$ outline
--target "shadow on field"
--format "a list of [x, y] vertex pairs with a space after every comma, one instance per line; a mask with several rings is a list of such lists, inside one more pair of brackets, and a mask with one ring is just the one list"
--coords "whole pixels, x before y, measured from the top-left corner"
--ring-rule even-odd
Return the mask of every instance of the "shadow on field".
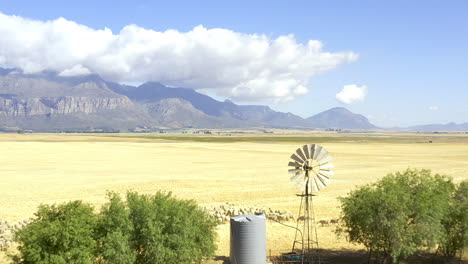
[[368, 262], [368, 255], [366, 251], [362, 250], [355, 251], [353, 250], [329, 250], [321, 249], [320, 252], [321, 260], [325, 263], [350, 263], [355, 264], [359, 263], [359, 264]]
[[229, 257], [223, 256], [214, 256], [216, 257], [212, 260], [215, 262], [208, 262], [211, 263], [227, 264], [231, 263], [230, 262], [230, 261]]
[[[320, 249], [321, 260], [325, 263], [342, 264], [376, 264], [383, 263], [375, 259], [369, 259], [368, 251], [360, 250], [356, 251], [352, 250], [330, 250]], [[425, 253], [416, 254], [412, 256], [405, 260], [402, 260], [398, 263], [403, 264], [467, 264], [466, 259], [465, 261], [458, 259], [448, 259], [440, 255], [436, 256], [432, 253], [427, 253], [423, 252]]]
[[[330, 250], [320, 249], [321, 262], [325, 264], [369, 264], [367, 263], [375, 264], [382, 263], [373, 259], [369, 260], [367, 251], [361, 250]], [[400, 264], [468, 264], [468, 260], [452, 259], [448, 259], [441, 256], [436, 256], [432, 253], [422, 253], [413, 256], [405, 260], [400, 261]], [[229, 256], [215, 256], [212, 260], [207, 262], [207, 264], [230, 264]]]

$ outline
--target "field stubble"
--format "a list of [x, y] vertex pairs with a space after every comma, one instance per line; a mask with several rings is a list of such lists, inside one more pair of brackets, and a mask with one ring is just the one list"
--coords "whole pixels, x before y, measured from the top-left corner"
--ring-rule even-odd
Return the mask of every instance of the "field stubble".
[[[286, 164], [291, 153], [304, 143], [317, 143], [327, 148], [333, 157], [336, 168], [332, 183], [314, 199], [316, 219], [333, 219], [339, 216], [338, 197], [344, 196], [357, 186], [373, 182], [390, 172], [414, 168], [428, 168], [434, 172], [449, 175], [457, 182], [468, 177], [468, 145], [466, 136], [458, 136], [431, 138], [434, 143], [425, 143], [428, 139], [420, 136], [397, 136], [393, 142], [390, 135], [384, 140], [372, 140], [372, 136], [359, 136], [359, 140], [341, 140], [337, 137], [330, 140], [323, 136], [296, 136], [294, 140], [271, 136], [266, 140], [237, 140], [209, 142], [205, 140], [181, 140], [157, 137], [106, 137], [90, 135], [14, 135], [0, 134], [0, 188], [2, 192], [0, 199], [0, 219], [21, 220], [31, 217], [40, 203], [58, 203], [76, 199], [82, 199], [98, 207], [105, 201], [106, 189], [123, 193], [129, 190], [152, 194], [158, 190], [172, 191], [178, 198], [193, 199], [205, 207], [226, 202], [249, 206], [263, 206], [297, 213], [299, 201], [295, 195], [298, 191], [289, 183]], [[290, 248], [295, 230], [270, 222], [267, 227], [268, 249], [276, 252]], [[360, 249], [342, 239], [337, 239], [331, 227], [318, 227], [320, 247], [331, 249]], [[229, 224], [223, 224], [218, 227], [218, 255], [226, 257], [229, 253]], [[0, 263], [5, 263], [5, 257], [0, 255]]]

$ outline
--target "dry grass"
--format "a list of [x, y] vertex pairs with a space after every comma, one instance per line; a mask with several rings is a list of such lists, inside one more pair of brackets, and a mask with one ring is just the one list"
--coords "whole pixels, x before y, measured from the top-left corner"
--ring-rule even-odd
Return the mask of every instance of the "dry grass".
[[[294, 195], [297, 191], [289, 184], [286, 165], [290, 154], [303, 143], [311, 143], [314, 138], [309, 136], [285, 142], [270, 140], [260, 143], [244, 141], [224, 142], [169, 141], [159, 138], [128, 138], [85, 135], [14, 135], [0, 134], [0, 219], [18, 220], [31, 217], [40, 203], [57, 203], [77, 199], [82, 199], [98, 206], [104, 202], [106, 189], [125, 193], [128, 189], [146, 193], [153, 193], [158, 190], [170, 190], [179, 198], [194, 199], [203, 205], [217, 204], [228, 201], [238, 204], [264, 206], [296, 212], [299, 200]], [[457, 181], [468, 178], [468, 151], [467, 136], [449, 136], [431, 144], [425, 142], [423, 137], [415, 136], [415, 140], [380, 141], [366, 140], [339, 142], [328, 141], [318, 136], [335, 159], [336, 174], [331, 185], [314, 199], [317, 219], [329, 219], [339, 217], [337, 197], [345, 195], [356, 186], [376, 181], [387, 173], [409, 168], [429, 168], [435, 172], [450, 175]], [[268, 226], [268, 248], [274, 252], [289, 248], [295, 231], [272, 222]], [[318, 228], [320, 246], [328, 249], [357, 248], [343, 240], [336, 239], [331, 227]], [[229, 225], [219, 225], [218, 255], [229, 255]], [[399, 135], [399, 140], [406, 135]]]

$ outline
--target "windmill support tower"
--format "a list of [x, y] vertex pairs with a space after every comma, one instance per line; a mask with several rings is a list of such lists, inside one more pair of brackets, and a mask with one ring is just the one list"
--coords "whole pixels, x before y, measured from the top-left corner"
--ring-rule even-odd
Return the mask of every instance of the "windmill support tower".
[[296, 232], [295, 237], [292, 248], [292, 252], [298, 251], [301, 253], [303, 262], [301, 263], [320, 263], [320, 256], [318, 250], [318, 239], [316, 227], [316, 223], [314, 210], [313, 205], [313, 196], [316, 196], [309, 191], [307, 186], [302, 194], [297, 194], [298, 197], [301, 197], [301, 202], [298, 215], [299, 219], [297, 222]]
[[288, 172], [293, 175], [290, 180], [295, 183], [296, 187], [300, 188], [303, 192], [297, 196], [301, 197], [301, 201], [299, 209], [295, 238], [293, 242], [292, 251], [300, 255], [300, 262], [296, 263], [306, 264], [304, 263], [313, 264], [321, 263], [319, 252], [318, 239], [313, 202], [314, 192], [316, 193], [325, 187], [330, 181], [330, 176], [334, 175], [332, 169], [334, 167], [331, 162], [332, 158], [328, 155], [328, 151], [318, 145], [313, 144], [309, 145], [305, 145], [301, 148], [298, 148], [295, 153], [291, 155], [291, 160], [287, 166], [291, 167]]

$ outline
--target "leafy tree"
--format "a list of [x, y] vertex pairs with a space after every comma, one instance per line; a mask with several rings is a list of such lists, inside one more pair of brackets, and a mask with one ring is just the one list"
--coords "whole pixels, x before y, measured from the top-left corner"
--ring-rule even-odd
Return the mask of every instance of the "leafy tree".
[[134, 230], [132, 236], [133, 245], [136, 246], [137, 256], [137, 263], [145, 264], [156, 263], [188, 263], [199, 262], [203, 259], [212, 256], [215, 250], [215, 222], [200, 208], [191, 200], [177, 200], [169, 193], [164, 193], [158, 192], [155, 196], [144, 195], [140, 195], [136, 193], [127, 193], [127, 201], [131, 220]]
[[19, 244], [19, 254], [13, 257], [15, 264], [122, 264], [195, 263], [212, 256], [215, 250], [215, 224], [211, 217], [192, 200], [180, 200], [175, 198], [169, 193], [158, 192], [154, 195], [141, 195], [134, 192], [129, 192], [124, 200], [117, 193], [108, 193], [109, 202], [104, 205], [99, 213], [93, 213], [92, 207], [79, 201], [70, 202], [56, 206], [41, 205], [32, 223], [16, 233], [16, 240]]
[[101, 263], [124, 264], [128, 264], [135, 263], [136, 257], [136, 252], [132, 248], [128, 236], [120, 231], [109, 232], [101, 241], [102, 248], [100, 250], [100, 257], [97, 258], [96, 262]]
[[346, 234], [351, 242], [362, 244], [370, 251], [370, 255], [388, 261], [395, 262], [414, 253], [419, 249], [435, 247], [444, 233], [443, 219], [448, 214], [450, 199], [455, 187], [451, 180], [445, 176], [431, 174], [430, 170], [421, 170], [409, 169], [405, 171], [387, 175], [375, 184], [366, 185], [352, 192], [346, 197], [340, 199], [342, 212], [341, 219], [342, 226], [337, 230], [339, 234]]
[[36, 264], [89, 264], [93, 263], [96, 249], [96, 243], [93, 237], [94, 229], [96, 222], [96, 217], [91, 206], [80, 201], [74, 201], [64, 204], [51, 206], [45, 205], [40, 205], [34, 219], [31, 224], [16, 232], [15, 239], [20, 244], [19, 249], [20, 254], [13, 258], [14, 263], [28, 264], [32, 263]]
[[131, 235], [134, 229], [129, 217], [129, 213], [125, 203], [117, 193], [108, 193], [109, 202], [102, 207], [98, 220], [96, 235], [99, 247], [98, 252], [99, 257], [96, 262], [101, 263], [124, 264], [128, 264], [135, 263], [137, 252], [132, 248]]
[[456, 256], [457, 252], [462, 255], [464, 249], [468, 248], [468, 181], [465, 180], [458, 185], [449, 208], [449, 212], [446, 216], [443, 222], [444, 226], [444, 235], [441, 239], [440, 246], [444, 255], [448, 257], [452, 257]]

